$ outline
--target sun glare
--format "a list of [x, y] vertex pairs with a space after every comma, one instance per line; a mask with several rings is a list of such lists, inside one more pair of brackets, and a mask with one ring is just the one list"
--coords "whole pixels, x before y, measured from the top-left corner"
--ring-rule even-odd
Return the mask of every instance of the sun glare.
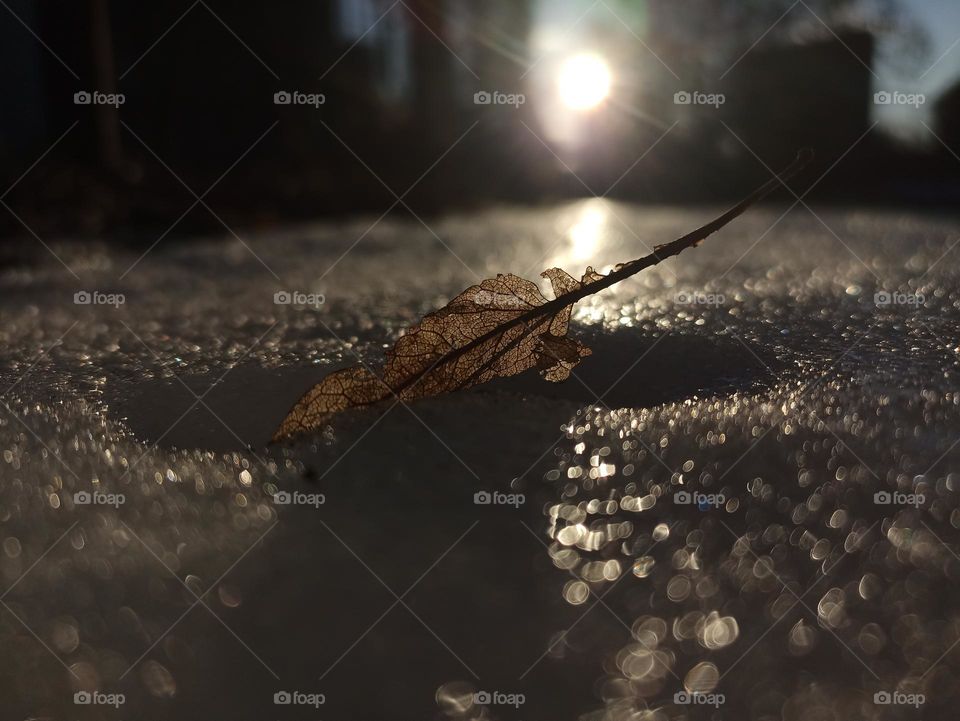
[[600, 57], [594, 54], [582, 54], [573, 57], [566, 61], [561, 68], [558, 80], [558, 86], [561, 99], [566, 106], [575, 110], [590, 110], [600, 105], [609, 96], [612, 80], [609, 65]]

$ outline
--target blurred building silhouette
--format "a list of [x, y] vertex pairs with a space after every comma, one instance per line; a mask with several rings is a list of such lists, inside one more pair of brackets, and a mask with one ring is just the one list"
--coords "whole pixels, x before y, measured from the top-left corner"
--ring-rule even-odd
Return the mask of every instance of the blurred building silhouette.
[[[796, 44], [764, 43], [747, 51], [736, 64], [737, 52], [706, 72], [700, 63], [689, 60], [689, 48], [675, 43], [668, 28], [661, 32], [659, 22], [668, 26], [676, 21], [674, 13], [653, 13], [649, 33], [660, 63], [652, 63], [648, 49], [636, 43], [626, 45], [633, 54], [629, 63], [645, 66], [645, 74], [636, 84], [642, 88], [631, 98], [635, 113], [622, 113], [619, 124], [607, 122], [607, 148], [587, 154], [594, 167], [582, 172], [601, 186], [614, 182], [633, 158], [644, 156], [644, 164], [617, 183], [616, 196], [638, 200], [705, 199], [743, 192], [770, 176], [763, 164], [775, 169], [787, 165], [801, 148], [813, 148], [817, 158], [808, 175], [816, 178], [854, 145], [872, 126], [874, 36], [864, 32], [847, 32], [838, 37]], [[831, 171], [839, 181], [857, 162]], [[853, 161], [864, 157], [862, 148], [852, 152]], [[657, 140], [672, 126], [662, 143]]]
[[[46, 119], [41, 70], [41, 57], [44, 49], [16, 23], [0, 22], [0, 67], [4, 68], [0, 76], [0, 95], [4, 100], [0, 105], [0, 162], [10, 163], [24, 145], [32, 147], [43, 142], [46, 135]], [[36, 22], [38, 6], [28, 0], [9, 0], [10, 7], [28, 22]]]
[[935, 110], [935, 123], [939, 137], [956, 153], [960, 154], [960, 81], [947, 90], [936, 103]]
[[817, 153], [819, 170], [824, 171], [866, 133], [871, 124], [871, 109], [873, 102], [873, 64], [874, 40], [871, 34], [846, 32], [839, 37], [800, 45], [765, 48], [749, 53], [728, 77], [727, 101], [722, 108], [723, 119], [738, 135], [749, 150], [728, 135], [723, 141], [740, 156], [749, 156], [746, 163], [756, 165], [752, 152], [774, 167], [788, 163], [799, 148], [811, 148]]
[[[585, 194], [584, 181], [595, 192], [640, 202], [727, 198], [767, 177], [761, 162], [781, 166], [801, 147], [813, 147], [824, 170], [870, 126], [874, 40], [868, 33], [852, 32], [799, 44], [785, 33], [772, 33], [724, 72], [756, 39], [750, 32], [717, 35], [712, 24], [733, 25], [744, 11], [730, 2], [691, 16], [691, 3], [607, 1], [615, 16], [599, 5], [580, 26], [581, 40], [616, 62], [616, 90], [603, 111], [580, 119], [581, 146], [565, 147], [533, 137], [547, 135], [531, 67], [537, 0], [328, 0], [289, 0], [280, 6], [214, 0], [135, 4], [111, 0], [7, 0], [9, 7], [46, 43], [46, 48], [9, 13], [0, 12], [0, 52], [5, 68], [0, 83], [6, 101], [0, 108], [0, 176], [12, 183], [75, 122], [75, 126], [5, 199], [33, 229], [96, 231], [120, 226], [156, 237], [201, 194], [228, 219], [253, 220], [384, 211], [415, 185], [403, 202], [419, 214], [483, 202], [522, 202]], [[920, 171], [911, 150], [892, 157], [877, 171], [878, 146], [871, 136], [832, 173], [820, 192], [854, 190], [864, 197]], [[120, 111], [73, 104], [76, 91], [112, 88], [127, 98]], [[959, 89], [952, 90], [937, 107], [939, 127], [956, 148]], [[529, 102], [507, 112], [474, 103], [474, 95], [483, 90], [525, 94]], [[727, 101], [717, 109], [676, 103], [677, 91], [723, 92]], [[276, 92], [322, 94], [326, 101], [317, 108], [274, 104]], [[192, 210], [176, 231], [221, 227], [203, 208]], [[25, 232], [12, 215], [0, 213], [2, 232]]]
[[[480, 4], [462, 0], [411, 0], [398, 4], [384, 0], [288, 0], [282, 8], [224, 2], [135, 5], [101, 0], [51, 2], [39, 5], [17, 0], [13, 5], [57, 54], [48, 53], [11, 15], [0, 15], [5, 66], [20, 70], [3, 78], [10, 96], [19, 100], [0, 115], [0, 174], [13, 178], [76, 119], [78, 125], [18, 191], [35, 204], [57, 204], [65, 214], [73, 200], [103, 206], [73, 219], [98, 223], [111, 213], [123, 213], [122, 222], [162, 224], [174, 207], [190, 197], [173, 174], [199, 194], [236, 163], [213, 191], [227, 207], [281, 214], [309, 215], [385, 209], [421, 177], [409, 200], [426, 210], [476, 196], [478, 186], [495, 184], [506, 195], [531, 189], [524, 172], [523, 151], [505, 117], [490, 114], [478, 130], [454, 149], [456, 174], [442, 164], [427, 172], [481, 116], [473, 95], [483, 88], [522, 93], [518, 78], [531, 25], [528, 0], [494, 0]], [[118, 132], [124, 163], [105, 162], [102, 115], [72, 102], [76, 91], [101, 88], [104, 28], [117, 87], [127, 100], [117, 115], [127, 129]], [[325, 103], [315, 110], [275, 105], [273, 95], [281, 90], [324, 95]], [[278, 124], [248, 156], [244, 155], [275, 120]], [[46, 166], [59, 163], [60, 182], [54, 184]], [[203, 213], [193, 213], [183, 223], [208, 222]], [[109, 10], [97, 32], [97, 5]], [[40, 225], [54, 217], [36, 211]]]

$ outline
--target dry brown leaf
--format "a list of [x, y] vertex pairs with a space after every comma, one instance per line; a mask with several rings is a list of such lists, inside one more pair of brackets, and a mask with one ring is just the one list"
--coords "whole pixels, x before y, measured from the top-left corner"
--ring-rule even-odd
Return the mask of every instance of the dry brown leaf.
[[[366, 367], [356, 366], [332, 373], [305, 395], [286, 418], [277, 433], [277, 439], [305, 430], [317, 428], [331, 415], [348, 408], [369, 405], [395, 396], [404, 401], [463, 389], [500, 377], [513, 376], [536, 366], [547, 380], [564, 381], [578, 361], [591, 352], [583, 344], [566, 336], [573, 304], [526, 320], [522, 316], [548, 303], [535, 283], [508, 273], [470, 287], [439, 310], [425, 316], [419, 324], [406, 332], [386, 355], [387, 359], [379, 377]], [[588, 268], [581, 281], [554, 267], [541, 275], [551, 282], [555, 296], [561, 296], [603, 278]], [[448, 364], [439, 362], [452, 350], [466, 347], [470, 349]], [[500, 333], [494, 331], [518, 320], [523, 320]]]
[[497, 276], [466, 289], [444, 307], [425, 316], [420, 323], [406, 332], [386, 355], [386, 361], [378, 375], [365, 366], [356, 366], [331, 373], [302, 397], [281, 424], [273, 440], [278, 441], [304, 431], [319, 429], [336, 413], [396, 398], [405, 402], [468, 388], [496, 378], [511, 376], [536, 367], [547, 381], [566, 381], [574, 367], [591, 351], [578, 341], [566, 336], [574, 303], [702, 242], [806, 165], [812, 155], [803, 152], [792, 165], [723, 216], [676, 241], [656, 247], [651, 255], [622, 265], [604, 277], [589, 267], [580, 281], [555, 267], [540, 274], [550, 281], [555, 298], [546, 300], [535, 283], [511, 274]]

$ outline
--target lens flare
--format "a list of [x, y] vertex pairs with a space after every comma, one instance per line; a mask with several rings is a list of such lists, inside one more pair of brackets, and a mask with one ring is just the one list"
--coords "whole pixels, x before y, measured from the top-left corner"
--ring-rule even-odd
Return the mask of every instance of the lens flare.
[[575, 110], [590, 110], [598, 106], [609, 96], [612, 80], [611, 71], [605, 60], [594, 54], [581, 54], [571, 58], [564, 63], [558, 76], [558, 87], [561, 99], [566, 106]]

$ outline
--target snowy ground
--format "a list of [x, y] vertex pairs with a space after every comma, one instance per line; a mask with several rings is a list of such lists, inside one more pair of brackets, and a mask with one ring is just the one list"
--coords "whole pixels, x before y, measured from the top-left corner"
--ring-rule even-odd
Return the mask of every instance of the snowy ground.
[[[555, 264], [573, 273], [637, 257], [709, 219], [716, 209], [644, 209], [593, 201], [542, 210], [503, 210], [428, 222], [384, 220], [354, 245], [376, 218], [241, 236], [161, 243], [128, 271], [147, 246], [121, 252], [96, 242], [48, 243], [76, 277], [51, 255], [0, 271], [0, 394], [0, 708], [5, 719], [649, 719], [704, 718], [824, 721], [953, 718], [960, 693], [960, 480], [959, 297], [956, 263], [960, 226], [951, 218], [865, 211], [755, 210], [703, 246], [577, 306], [575, 330], [595, 351], [561, 387], [524, 377], [433, 400], [345, 415], [323, 434], [281, 449], [265, 443], [294, 400], [330, 369], [362, 360], [375, 364], [403, 327], [478, 279], [502, 271], [531, 277]], [[72, 296], [81, 289], [125, 295], [122, 306], [75, 305]], [[274, 292], [323, 293], [319, 308], [274, 304]], [[482, 490], [524, 495], [520, 507], [474, 504]], [[276, 490], [294, 493], [299, 505], [275, 505]], [[680, 487], [701, 495], [699, 505], [683, 505]], [[96, 493], [97, 505], [74, 502], [81, 491]], [[77, 692], [93, 693], [93, 705], [75, 705]], [[290, 692], [295, 704], [274, 704], [277, 692]]]

